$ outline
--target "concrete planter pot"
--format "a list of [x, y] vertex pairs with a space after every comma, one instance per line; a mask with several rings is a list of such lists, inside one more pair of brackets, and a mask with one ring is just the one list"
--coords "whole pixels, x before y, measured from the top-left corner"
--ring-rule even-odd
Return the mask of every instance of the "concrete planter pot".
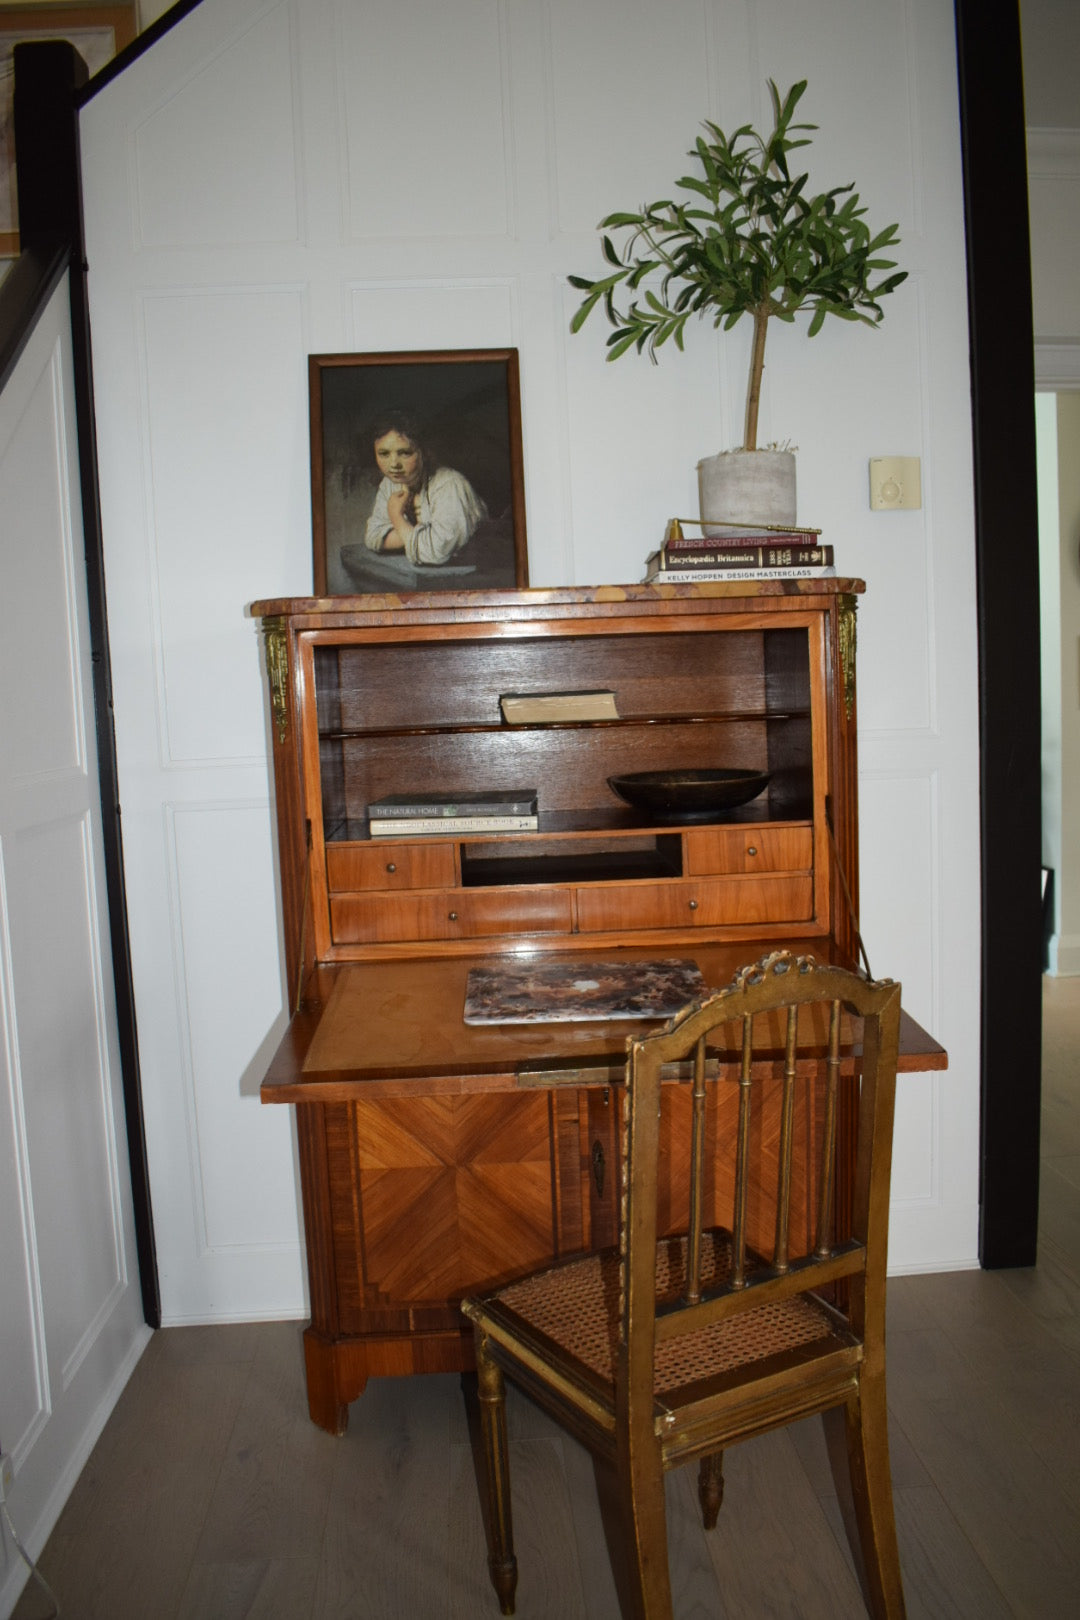
[[[703, 460], [698, 464], [700, 512], [706, 535], [715, 536], [738, 532], [751, 525], [767, 525], [781, 528], [794, 526], [796, 519], [796, 461], [792, 451], [766, 450], [731, 450]], [[703, 522], [713, 518], [730, 520], [726, 522]]]

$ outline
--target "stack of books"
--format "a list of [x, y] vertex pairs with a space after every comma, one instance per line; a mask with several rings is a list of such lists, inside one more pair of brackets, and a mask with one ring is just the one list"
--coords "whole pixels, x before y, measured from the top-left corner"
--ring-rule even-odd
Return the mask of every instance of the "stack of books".
[[684, 536], [680, 520], [670, 520], [663, 545], [647, 557], [645, 583], [710, 582], [835, 577], [833, 546], [820, 543], [820, 530], [807, 529], [780, 530], [748, 525], [744, 531], [715, 536]]
[[416, 793], [387, 795], [367, 806], [370, 836], [420, 836], [538, 830], [538, 793], [535, 787], [449, 795]]

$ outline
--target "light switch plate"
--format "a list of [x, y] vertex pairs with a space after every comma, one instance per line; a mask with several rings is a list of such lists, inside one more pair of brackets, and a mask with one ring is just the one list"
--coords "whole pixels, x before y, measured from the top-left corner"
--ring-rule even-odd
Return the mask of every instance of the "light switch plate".
[[921, 508], [921, 465], [919, 457], [882, 457], [870, 459], [870, 505], [872, 510], [908, 510]]

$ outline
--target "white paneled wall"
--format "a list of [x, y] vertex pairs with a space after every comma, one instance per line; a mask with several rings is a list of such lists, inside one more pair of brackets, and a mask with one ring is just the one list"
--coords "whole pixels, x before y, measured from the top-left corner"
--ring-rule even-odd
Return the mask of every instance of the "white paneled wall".
[[[804, 326], [770, 334], [761, 437], [798, 445], [801, 521], [822, 527], [846, 571], [866, 578], [859, 660], [866, 936], [875, 970], [904, 978], [909, 1006], [951, 1050], [950, 1072], [904, 1086], [892, 1251], [897, 1267], [969, 1265], [976, 1253], [979, 891], [973, 536], [964, 250], [952, 5], [946, 0], [424, 0], [392, 9], [363, 0], [206, 0], [83, 112], [82, 136], [113, 667], [139, 1021], [165, 1314], [168, 1321], [304, 1312], [290, 1119], [257, 1103], [258, 1068], [283, 1023], [263, 685], [250, 599], [311, 591], [306, 364], [307, 353], [515, 346], [520, 350], [531, 581], [536, 585], [635, 581], [668, 516], [696, 510], [696, 461], [740, 438], [749, 333], [692, 329], [685, 353], [605, 366], [600, 317], [572, 339], [567, 273], [600, 271], [598, 217], [670, 192], [704, 116], [732, 126], [769, 117], [765, 78], [810, 80], [804, 115], [821, 126], [810, 153], [816, 186], [856, 181], [875, 225], [899, 220], [909, 275], [878, 332], [834, 323], [808, 343]], [[881, 453], [921, 456], [925, 505], [919, 513], [869, 513], [866, 463]]]
[[[0, 398], [0, 666], [4, 699], [0, 706], [0, 1445], [16, 1465], [8, 1511], [25, 1542], [38, 1550], [147, 1338], [137, 1276], [104, 886], [72, 391], [67, 283], [53, 296]], [[5, 1531], [0, 1528], [0, 1613], [9, 1614], [27, 1573]]]

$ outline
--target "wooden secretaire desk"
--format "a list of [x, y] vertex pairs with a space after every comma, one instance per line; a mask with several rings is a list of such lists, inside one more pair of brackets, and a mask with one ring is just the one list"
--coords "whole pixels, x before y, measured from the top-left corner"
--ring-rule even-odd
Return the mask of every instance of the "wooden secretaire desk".
[[[742, 964], [780, 945], [854, 966], [857, 895], [854, 622], [858, 580], [754, 585], [630, 587], [260, 602], [270, 686], [284, 930], [296, 1011], [261, 1091], [264, 1101], [296, 1104], [312, 1318], [305, 1337], [311, 1417], [337, 1433], [369, 1375], [466, 1368], [472, 1347], [456, 1306], [462, 1295], [558, 1256], [614, 1239], [619, 1076], [627, 1022], [474, 1027], [462, 1022], [468, 968], [477, 962], [537, 952], [597, 961], [690, 957], [717, 988]], [[537, 787], [540, 826], [527, 832], [371, 838], [366, 806], [386, 793]], [[631, 770], [725, 766], [769, 772], [767, 792], [723, 819], [680, 823], [637, 814], [613, 795], [607, 778]], [[613, 690], [618, 719], [512, 727], [501, 718], [503, 693]], [[944, 1051], [908, 1019], [903, 1032], [902, 1069], [944, 1068]], [[664, 1126], [670, 1158], [687, 1151], [680, 1088], [673, 1088]], [[799, 1098], [799, 1130], [817, 1128], [817, 1082], [810, 1072]], [[765, 1108], [755, 1150], [767, 1154], [774, 1126]], [[851, 1147], [842, 1132], [839, 1220]], [[713, 1195], [719, 1219], [726, 1189], [722, 1159]]]

